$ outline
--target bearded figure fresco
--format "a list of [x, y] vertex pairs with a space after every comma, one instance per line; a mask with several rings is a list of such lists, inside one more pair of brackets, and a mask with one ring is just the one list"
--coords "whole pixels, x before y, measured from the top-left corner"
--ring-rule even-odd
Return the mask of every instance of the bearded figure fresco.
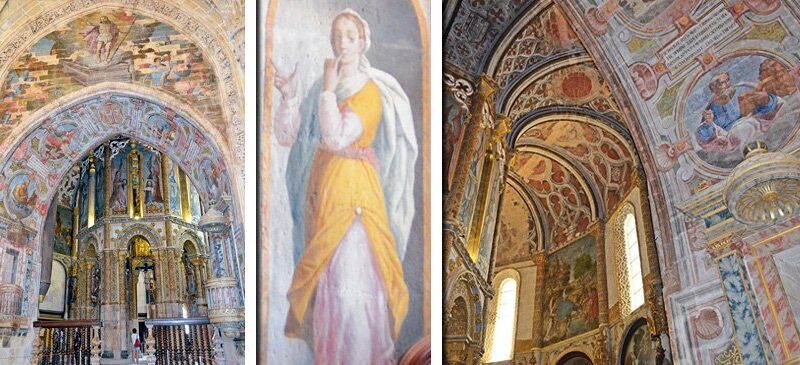
[[762, 55], [748, 55], [729, 59], [700, 77], [687, 98], [686, 110], [684, 114], [684, 122], [695, 143], [695, 150], [701, 159], [713, 166], [729, 168], [734, 166], [743, 160], [742, 151], [745, 145], [756, 140], [764, 140], [772, 150], [782, 147], [797, 127], [795, 121], [799, 115], [797, 106], [798, 102], [797, 83], [787, 67], [777, 60]]

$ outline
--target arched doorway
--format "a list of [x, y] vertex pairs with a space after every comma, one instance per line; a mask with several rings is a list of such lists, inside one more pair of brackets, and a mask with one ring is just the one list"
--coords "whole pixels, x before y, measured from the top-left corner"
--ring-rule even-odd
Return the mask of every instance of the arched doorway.
[[563, 356], [557, 363], [557, 365], [593, 365], [593, 362], [584, 353], [578, 352], [570, 352]]

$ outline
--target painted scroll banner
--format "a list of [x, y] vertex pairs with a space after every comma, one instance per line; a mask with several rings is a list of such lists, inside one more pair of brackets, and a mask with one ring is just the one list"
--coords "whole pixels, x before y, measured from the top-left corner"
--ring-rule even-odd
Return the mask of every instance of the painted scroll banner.
[[724, 6], [720, 5], [712, 10], [695, 25], [683, 34], [667, 45], [659, 52], [665, 63], [672, 73], [677, 73], [685, 67], [695, 58], [729, 37], [742, 27], [735, 21], [732, 15]]

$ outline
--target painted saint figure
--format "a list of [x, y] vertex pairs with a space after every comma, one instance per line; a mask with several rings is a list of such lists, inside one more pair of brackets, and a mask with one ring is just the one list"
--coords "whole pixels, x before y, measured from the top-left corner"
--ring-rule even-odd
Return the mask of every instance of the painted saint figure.
[[[111, 200], [112, 208], [121, 209], [126, 208], [127, 204], [126, 187], [127, 181], [122, 175], [122, 170], [121, 166], [115, 171], [113, 182], [113, 190]], [[121, 165], [126, 162], [121, 161]]]
[[764, 62], [760, 76], [761, 83], [757, 84], [747, 83], [732, 84], [728, 72], [721, 72], [715, 75], [708, 84], [713, 95], [707, 107], [702, 116], [702, 121], [697, 129], [696, 134], [698, 144], [706, 150], [715, 151], [736, 151], [746, 144], [752, 141], [762, 132], [769, 128], [769, 121], [773, 119], [783, 103], [782, 99], [776, 95], [764, 90], [764, 86], [771, 81], [771, 77], [762, 70], [768, 65]]
[[275, 119], [275, 132], [280, 144], [291, 145], [287, 181], [295, 229], [295, 245], [305, 245], [296, 265], [288, 296], [290, 307], [285, 327], [286, 336], [312, 339], [316, 364], [395, 364], [394, 345], [408, 310], [409, 296], [403, 275], [402, 262], [414, 215], [414, 167], [417, 155], [417, 147], [410, 104], [404, 91], [394, 77], [371, 67], [364, 54], [370, 46], [370, 31], [367, 22], [355, 11], [346, 9], [333, 18], [330, 39], [336, 59], [326, 59], [322, 79], [316, 82], [302, 103], [298, 100], [295, 73], [276, 72], [275, 86], [283, 95]]
[[99, 63], [107, 63], [111, 59], [112, 48], [116, 42], [119, 34], [119, 28], [105, 16], [101, 16], [99, 24], [95, 25], [89, 25], [80, 32], [86, 42], [90, 53], [95, 54]]

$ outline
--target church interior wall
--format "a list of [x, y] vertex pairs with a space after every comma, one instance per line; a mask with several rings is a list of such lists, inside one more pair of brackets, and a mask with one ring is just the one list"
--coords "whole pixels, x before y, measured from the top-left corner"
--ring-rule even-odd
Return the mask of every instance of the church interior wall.
[[[118, 253], [126, 251], [125, 242], [114, 242], [137, 227], [154, 242], [154, 251], [164, 250], [164, 261], [183, 248], [174, 240], [191, 236], [204, 255], [227, 267], [224, 273], [235, 278], [232, 285], [220, 283], [212, 296], [224, 295], [241, 310], [244, 247], [241, 185], [244, 164], [243, 105], [243, 3], [186, 1], [180, 8], [162, 1], [147, 1], [131, 4], [112, 1], [75, 1], [7, 2], [0, 12], [0, 32], [15, 33], [0, 44], [0, 77], [3, 95], [0, 151], [3, 157], [0, 199], [0, 243], [3, 263], [2, 296], [4, 305], [0, 327], [0, 362], [29, 358], [36, 329], [31, 323], [48, 315], [64, 318], [99, 318], [107, 320], [106, 333], [125, 331], [123, 310], [106, 304], [111, 300], [111, 285], [120, 288]], [[157, 182], [166, 187], [179, 169], [185, 171], [184, 185], [191, 185], [183, 195], [179, 189], [157, 189], [143, 184], [141, 215], [135, 223], [129, 212], [111, 209], [116, 167], [107, 157], [110, 144], [97, 151], [94, 147], [120, 136], [137, 139], [153, 148], [141, 151], [144, 184]], [[67, 277], [73, 272], [85, 283], [79, 294], [84, 300], [70, 304], [68, 291], [66, 313], [38, 309], [39, 298], [64, 285], [48, 283], [52, 261], [67, 268]], [[200, 216], [219, 208], [232, 217], [228, 233], [214, 233], [214, 241], [205, 242]], [[98, 265], [109, 271], [108, 286], [95, 295], [86, 285]], [[103, 356], [118, 356], [130, 337], [122, 333], [104, 342]], [[226, 338], [235, 339], [244, 319], [223, 324]], [[45, 232], [54, 230], [44, 219], [50, 211], [58, 228], [49, 245]], [[159, 316], [182, 316], [180, 307], [165, 305]], [[190, 208], [188, 212], [179, 204], [165, 204], [170, 197], [182, 196]], [[78, 158], [94, 151], [94, 169], [90, 175], [87, 160]], [[168, 265], [160, 268], [181, 279], [185, 274]], [[62, 199], [63, 191], [77, 191], [80, 198]], [[52, 249], [43, 263], [42, 241]], [[235, 308], [225, 308], [227, 319], [235, 319]], [[90, 244], [97, 257], [82, 257]], [[161, 281], [162, 295], [174, 288]], [[93, 199], [87, 199], [89, 187], [94, 187]], [[219, 279], [208, 269], [210, 281]], [[208, 316], [218, 318], [216, 307]], [[55, 187], [67, 180], [61, 191]]]

